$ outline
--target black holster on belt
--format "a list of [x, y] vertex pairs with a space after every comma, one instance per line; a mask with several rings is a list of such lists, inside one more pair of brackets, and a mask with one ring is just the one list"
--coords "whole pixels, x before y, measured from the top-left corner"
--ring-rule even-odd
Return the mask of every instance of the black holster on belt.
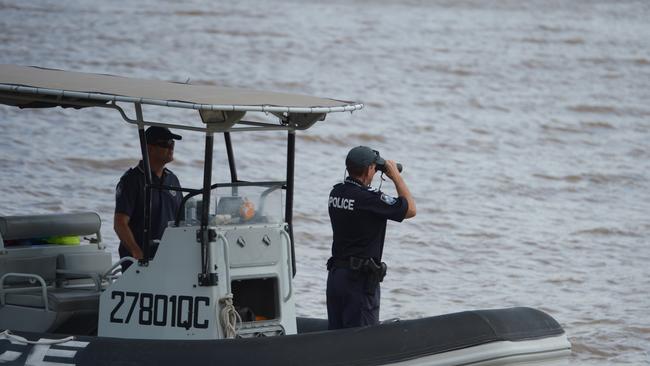
[[327, 269], [330, 270], [335, 267], [338, 268], [346, 268], [358, 272], [365, 277], [365, 290], [367, 294], [374, 295], [377, 285], [382, 282], [387, 272], [387, 266], [385, 262], [380, 262], [378, 265], [373, 258], [366, 258], [350, 257], [345, 259], [341, 259], [332, 257], [327, 261]]
[[366, 293], [370, 295], [374, 295], [378, 284], [382, 282], [387, 272], [387, 266], [385, 262], [380, 262], [378, 265], [372, 258], [368, 258], [365, 264], [363, 270], [367, 275], [366, 286]]

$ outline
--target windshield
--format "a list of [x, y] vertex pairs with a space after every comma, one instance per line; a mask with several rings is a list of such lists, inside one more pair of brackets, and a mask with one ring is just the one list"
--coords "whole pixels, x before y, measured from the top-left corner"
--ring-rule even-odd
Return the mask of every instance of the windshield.
[[[259, 186], [225, 187], [213, 189], [211, 195], [212, 199], [211, 210], [209, 220], [209, 225], [214, 226], [246, 224], [279, 224], [284, 222], [283, 207], [283, 195], [282, 184], [271, 186]], [[191, 198], [185, 205], [185, 225], [199, 225], [202, 207], [202, 201], [197, 198]]]

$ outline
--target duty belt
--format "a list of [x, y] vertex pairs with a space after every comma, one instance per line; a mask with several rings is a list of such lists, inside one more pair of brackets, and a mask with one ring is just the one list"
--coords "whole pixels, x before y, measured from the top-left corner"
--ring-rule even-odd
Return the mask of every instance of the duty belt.
[[345, 258], [337, 258], [333, 257], [329, 259], [327, 264], [328, 270], [334, 267], [339, 268], [343, 268], [355, 270], [361, 270], [367, 263], [370, 260], [366, 258], [351, 257]]
[[372, 275], [374, 277], [379, 281], [376, 282], [382, 282], [387, 272], [387, 265], [383, 262], [377, 264], [373, 258], [361, 258], [357, 257], [339, 258], [331, 257], [327, 263], [327, 269], [330, 270], [333, 268], [344, 268]]

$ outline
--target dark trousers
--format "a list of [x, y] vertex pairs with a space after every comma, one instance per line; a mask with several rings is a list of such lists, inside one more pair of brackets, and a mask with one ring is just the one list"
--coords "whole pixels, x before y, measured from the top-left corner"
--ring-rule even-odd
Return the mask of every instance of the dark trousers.
[[328, 326], [329, 330], [370, 325], [375, 325], [379, 323], [380, 296], [380, 286], [377, 284], [374, 289], [369, 289], [367, 276], [359, 272], [344, 268], [332, 268], [329, 273], [327, 284], [327, 293]]

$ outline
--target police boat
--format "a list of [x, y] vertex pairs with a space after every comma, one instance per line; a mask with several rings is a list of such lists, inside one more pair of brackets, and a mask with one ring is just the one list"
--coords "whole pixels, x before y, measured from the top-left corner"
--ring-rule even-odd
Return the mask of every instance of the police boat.
[[[364, 106], [359, 103], [297, 95], [166, 82], [11, 65], [0, 65], [0, 103], [24, 109], [52, 107], [105, 108], [116, 111], [124, 121], [137, 127], [146, 172], [149, 166], [144, 130], [146, 126], [163, 126], [205, 135], [203, 186], [195, 189], [153, 185], [149, 174], [145, 179], [145, 218], [151, 215], [151, 193], [157, 190], [176, 190], [184, 193], [183, 205], [158, 242], [153, 242], [144, 231], [144, 259], [123, 258], [115, 264], [102, 239], [100, 217], [95, 212], [55, 213], [0, 217], [0, 363], [11, 365], [335, 365], [446, 365], [567, 364], [571, 346], [562, 327], [549, 314], [530, 308], [517, 308], [467, 311], [413, 320], [393, 320], [374, 326], [328, 331], [326, 320], [297, 317], [293, 279], [296, 272], [292, 221], [296, 133], [311, 128], [330, 113], [360, 110]], [[286, 172], [280, 181], [245, 181], [238, 178], [232, 144], [231, 133], [286, 130]], [[148, 121], [143, 115], [143, 106], [198, 110], [196, 123]], [[230, 182], [212, 183], [214, 134], [224, 134]], [[127, 271], [120, 270], [123, 261], [133, 262]], [[259, 114], [255, 120], [243, 117]]]

